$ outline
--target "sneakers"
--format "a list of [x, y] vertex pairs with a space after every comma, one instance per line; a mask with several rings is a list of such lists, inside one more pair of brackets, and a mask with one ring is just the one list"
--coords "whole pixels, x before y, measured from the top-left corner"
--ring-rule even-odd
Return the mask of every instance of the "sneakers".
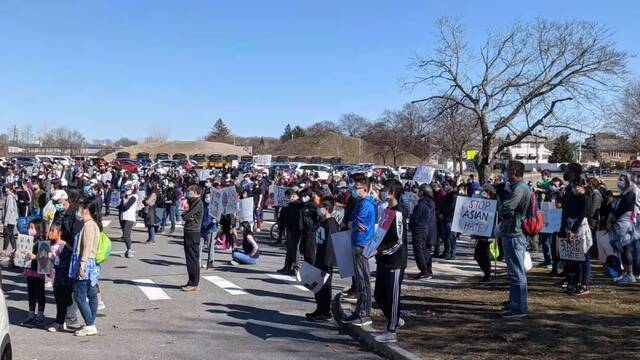
[[397, 342], [397, 337], [395, 333], [387, 330], [385, 332], [375, 337], [375, 341], [382, 343], [393, 343]]
[[290, 276], [294, 276], [296, 275], [296, 271], [292, 269], [291, 270], [287, 270], [283, 268], [276, 271], [277, 273]]
[[309, 321], [314, 322], [323, 322], [328, 321], [332, 319], [332, 317], [331, 313], [326, 313], [312, 312], [314, 313], [309, 313], [305, 314], [305, 318]]
[[135, 257], [131, 251], [126, 251], [125, 254], [125, 258], [133, 258]]
[[81, 328], [81, 325], [79, 323], [77, 318], [73, 318], [69, 319], [66, 319], [65, 324], [67, 328], [72, 329], [77, 329]]
[[98, 333], [97, 329], [95, 325], [91, 326], [86, 326], [79, 330], [75, 332], [75, 336], [81, 337], [88, 336], [94, 336], [98, 334]]
[[484, 284], [492, 282], [492, 278], [489, 276], [490, 277], [484, 276], [483, 276], [480, 281], [481, 284]]
[[50, 332], [64, 332], [68, 330], [66, 323], [60, 324], [54, 322], [51, 326], [47, 328], [47, 331]]
[[230, 263], [230, 265], [234, 266], [238, 266], [240, 265], [237, 261], [233, 260], [231, 260]]
[[400, 318], [399, 317], [398, 324], [398, 328], [402, 327], [406, 324], [405, 323], [404, 319]]
[[586, 286], [579, 285], [571, 295], [576, 296], [586, 296], [590, 294], [590, 292]]
[[519, 319], [527, 317], [527, 314], [525, 313], [518, 313], [511, 311], [506, 311], [502, 314], [502, 318], [507, 319]]
[[623, 285], [635, 283], [636, 281], [635, 277], [630, 273], [625, 273], [621, 279], [616, 281], [614, 281], [618, 284]]
[[105, 305], [104, 301], [99, 301], [98, 305], [97, 310], [102, 310], [106, 309], [106, 305]]
[[431, 274], [425, 274], [427, 273], [420, 272], [412, 277], [411, 280], [431, 279], [433, 278], [433, 275]]
[[25, 326], [31, 326], [35, 320], [36, 318], [35, 314], [29, 314], [20, 324], [20, 325]]
[[368, 326], [372, 324], [372, 320], [368, 317], [362, 318], [356, 314], [352, 314], [352, 315], [344, 319], [343, 322], [348, 323], [350, 323], [355, 326], [361, 327]]
[[193, 286], [189, 285], [182, 288], [183, 293], [184, 292], [195, 292], [199, 290], [198, 286]]
[[150, 245], [154, 245], [156, 244], [155, 240], [147, 240], [145, 243], [145, 244]]

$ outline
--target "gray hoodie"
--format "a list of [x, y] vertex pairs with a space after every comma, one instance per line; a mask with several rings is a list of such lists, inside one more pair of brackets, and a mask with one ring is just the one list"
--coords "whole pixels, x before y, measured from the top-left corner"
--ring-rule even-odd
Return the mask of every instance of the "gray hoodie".
[[18, 215], [17, 198], [15, 194], [11, 193], [7, 194], [3, 213], [2, 224], [6, 226], [7, 225], [16, 225], [17, 223]]

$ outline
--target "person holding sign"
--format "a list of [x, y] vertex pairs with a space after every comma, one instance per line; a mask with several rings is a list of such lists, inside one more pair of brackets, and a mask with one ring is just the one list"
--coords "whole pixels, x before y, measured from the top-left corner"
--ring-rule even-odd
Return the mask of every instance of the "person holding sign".
[[[474, 259], [478, 264], [484, 275], [480, 282], [483, 283], [491, 282], [491, 270], [490, 249], [489, 247], [492, 241], [497, 241], [489, 237], [479, 236], [473, 236], [477, 240], [474, 252]], [[496, 198], [495, 193], [495, 189], [492, 185], [487, 183], [482, 187], [482, 191], [479, 197], [495, 200]]]
[[[402, 282], [407, 264], [408, 251], [407, 242], [407, 211], [398, 200], [402, 197], [403, 185], [397, 180], [387, 180], [383, 186], [388, 194], [388, 210], [394, 210], [395, 217], [378, 248], [376, 256], [377, 269], [374, 295], [376, 302], [380, 307], [387, 321], [384, 333], [375, 337], [375, 341], [384, 343], [397, 342], [396, 331], [400, 323], [400, 295]], [[431, 229], [435, 226], [433, 222]], [[427, 183], [422, 186], [429, 186]], [[423, 195], [423, 199], [428, 195]], [[435, 220], [432, 214], [431, 218]]]
[[512, 190], [508, 194], [499, 209], [499, 213], [502, 219], [500, 229], [507, 268], [510, 277], [509, 302], [503, 314], [503, 318], [523, 318], [527, 316], [528, 310], [528, 293], [525, 266], [525, 254], [528, 242], [522, 230], [522, 222], [529, 208], [531, 192], [527, 184], [523, 181], [524, 169], [524, 163], [517, 161], [511, 161], [507, 166], [506, 171], [508, 179], [508, 185]]
[[306, 319], [313, 322], [327, 321], [332, 318], [330, 309], [332, 290], [332, 271], [336, 263], [335, 255], [333, 250], [332, 235], [339, 231], [339, 224], [332, 215], [335, 207], [335, 200], [331, 197], [324, 197], [321, 201], [320, 205], [317, 209], [319, 220], [319, 226], [316, 231], [316, 246], [314, 266], [322, 271], [322, 278], [328, 273], [328, 277], [324, 285], [315, 296], [317, 308], [314, 312], [305, 314]]
[[632, 182], [628, 174], [621, 174], [618, 180], [617, 185], [621, 193], [621, 197], [613, 208], [608, 222], [607, 229], [609, 232], [612, 246], [621, 253], [621, 259], [624, 266], [624, 273], [619, 277], [615, 279], [615, 282], [622, 285], [636, 282], [633, 272], [633, 253], [632, 255], [634, 232], [633, 216], [635, 209], [635, 205], [637, 201], [635, 191], [635, 186]]
[[[32, 251], [30, 255], [30, 263], [24, 269], [24, 275], [26, 275], [29, 310], [27, 318], [20, 324], [24, 326], [34, 326], [39, 327], [43, 325], [45, 320], [44, 313], [46, 303], [45, 292], [45, 279], [46, 273], [38, 273], [38, 263], [41, 261], [39, 253], [40, 242], [47, 241], [46, 232], [46, 224], [40, 219], [35, 219], [29, 224], [28, 233], [34, 239]], [[48, 262], [48, 251], [43, 260]], [[38, 311], [37, 317], [35, 313], [37, 304]]]

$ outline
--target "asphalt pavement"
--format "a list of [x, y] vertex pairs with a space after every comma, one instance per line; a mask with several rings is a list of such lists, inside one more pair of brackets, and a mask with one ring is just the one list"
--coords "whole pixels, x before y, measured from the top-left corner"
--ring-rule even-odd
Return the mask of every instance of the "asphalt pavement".
[[[96, 323], [99, 333], [96, 337], [79, 338], [70, 333], [49, 333], [42, 329], [21, 327], [19, 323], [26, 316], [28, 307], [25, 279], [18, 270], [3, 270], [3, 286], [10, 315], [14, 359], [101, 359], [297, 359], [303, 358], [370, 359], [378, 357], [362, 349], [359, 344], [348, 335], [339, 333], [335, 322], [312, 323], [305, 320], [304, 314], [315, 309], [313, 294], [300, 286], [291, 278], [277, 276], [276, 270], [283, 266], [285, 247], [272, 244], [267, 232], [257, 233], [261, 248], [260, 260], [256, 266], [231, 266], [230, 251], [216, 252], [215, 268], [201, 271], [200, 292], [184, 293], [180, 289], [187, 281], [182, 242], [182, 229], [178, 228], [174, 235], [162, 234], [157, 236], [155, 245], [142, 244], [147, 239], [146, 229], [140, 225], [135, 228], [133, 237], [135, 257], [128, 259], [123, 256], [124, 244], [119, 240], [121, 235], [116, 216], [105, 217], [105, 231], [113, 239], [113, 255], [104, 265], [100, 280], [100, 289], [107, 309], [99, 311]], [[55, 305], [51, 289], [47, 289], [47, 304], [45, 315], [50, 319], [55, 318]], [[340, 291], [349, 283], [341, 279], [334, 286], [334, 291]]]

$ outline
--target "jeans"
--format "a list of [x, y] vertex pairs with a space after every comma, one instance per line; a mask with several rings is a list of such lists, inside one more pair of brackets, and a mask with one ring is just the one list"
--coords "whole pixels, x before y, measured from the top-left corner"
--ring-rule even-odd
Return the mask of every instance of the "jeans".
[[165, 206], [165, 210], [161, 221], [161, 225], [160, 227], [164, 229], [166, 223], [168, 217], [171, 223], [171, 227], [170, 231], [175, 231], [176, 220], [177, 206], [173, 205], [169, 205], [171, 206]]
[[291, 229], [287, 229], [287, 235], [286, 252], [284, 268], [286, 270], [297, 270], [299, 266], [299, 248], [298, 250], [301, 235], [300, 231]]
[[155, 235], [155, 226], [149, 226], [151, 227], [147, 227], [148, 233], [148, 240], [146, 241], [154, 241]]
[[576, 278], [577, 282], [585, 286], [589, 285], [591, 276], [591, 266], [590, 257], [585, 253], [585, 261], [576, 262]]
[[198, 256], [200, 241], [200, 231], [185, 231], [184, 236], [184, 248], [187, 271], [188, 271], [188, 286], [198, 286], [199, 284], [200, 271], [199, 256]]
[[202, 229], [201, 236], [203, 240], [200, 245], [199, 257], [199, 261], [202, 262], [202, 251], [203, 247], [207, 246], [207, 257], [206, 262], [213, 262], [215, 257], [215, 242], [213, 241], [215, 237], [214, 234], [217, 234], [218, 224], [212, 223], [207, 227]]
[[247, 265], [255, 265], [257, 262], [257, 258], [253, 258], [241, 250], [234, 250], [232, 253], [232, 259], [240, 264]]
[[632, 245], [633, 266], [633, 274], [636, 276], [640, 275], [640, 240], [635, 240], [637, 241], [632, 242], [631, 247]]
[[95, 322], [98, 304], [97, 295], [97, 286], [91, 286], [90, 280], [77, 280], [74, 284], [74, 299], [85, 322], [86, 326], [93, 326]]
[[354, 280], [357, 302], [354, 314], [356, 314], [362, 319], [370, 317], [372, 302], [372, 296], [370, 279], [369, 264], [368, 259], [363, 254], [363, 248], [358, 246], [353, 247], [354, 253]]
[[456, 245], [459, 234], [451, 231], [452, 223], [448, 222], [445, 226], [445, 236], [444, 257], [456, 257]]
[[134, 222], [132, 221], [123, 220], [121, 223], [122, 233], [122, 238], [124, 241], [128, 252], [131, 248], [131, 235], [132, 229], [134, 225]]
[[518, 235], [514, 236], [506, 236], [502, 237], [504, 253], [504, 258], [507, 265], [507, 270], [510, 278], [509, 295], [509, 304], [508, 309], [515, 313], [526, 314], [528, 311], [528, 296], [527, 281], [524, 263], [525, 254], [528, 242], [524, 235]]
[[544, 258], [544, 264], [546, 265], [550, 265], [551, 263], [551, 252], [552, 234], [541, 233], [539, 236], [540, 244], [541, 244]]

